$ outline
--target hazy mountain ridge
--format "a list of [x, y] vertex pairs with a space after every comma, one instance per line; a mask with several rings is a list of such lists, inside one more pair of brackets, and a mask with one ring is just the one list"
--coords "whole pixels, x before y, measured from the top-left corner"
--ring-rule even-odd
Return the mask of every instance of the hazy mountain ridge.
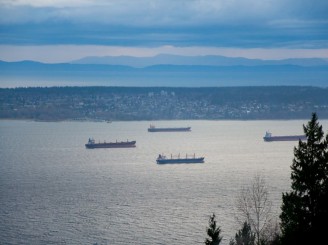
[[38, 69], [42, 69], [42, 71], [49, 70], [59, 70], [63, 69], [68, 71], [85, 70], [83, 71], [101, 70], [108, 71], [113, 70], [118, 71], [116, 70], [145, 71], [149, 70], [160, 71], [167, 71], [171, 70], [176, 71], [215, 71], [236, 70], [258, 71], [262, 70], [266, 71], [271, 70], [284, 70], [288, 71], [299, 70], [307, 70], [311, 71], [320, 70], [328, 71], [328, 62], [326, 65], [306, 66], [297, 65], [291, 64], [280, 64], [272, 65], [274, 64], [249, 65], [251, 66], [243, 65], [227, 65], [223, 66], [209, 65], [198, 65], [194, 64], [186, 65], [164, 64], [159, 64], [151, 65], [144, 67], [135, 67], [127, 65], [115, 64], [116, 65], [108, 64], [88, 64], [66, 63], [44, 63], [32, 61], [28, 61], [8, 62], [0, 60], [0, 69], [4, 72], [12, 70], [20, 71], [34, 69], [34, 71], [38, 71]]
[[266, 60], [228, 57], [215, 55], [197, 56], [185, 56], [165, 54], [161, 54], [156, 56], [148, 57], [120, 56], [107, 56], [99, 57], [95, 56], [85, 57], [81, 59], [73, 61], [69, 63], [76, 64], [96, 64], [119, 65], [123, 65], [135, 67], [144, 67], [156, 65], [189, 65], [212, 66], [241, 66], [239, 65], [248, 66], [273, 65], [287, 65], [310, 66], [317, 66], [328, 65], [328, 59], [312, 58], [293, 59], [271, 60]]
[[83, 82], [91, 85], [116, 86], [169, 86], [180, 87], [233, 86], [268, 86], [285, 85], [315, 86], [328, 87], [328, 65], [307, 66], [303, 66], [291, 64], [263, 65], [233, 65], [229, 66], [201, 65], [186, 65], [160, 64], [137, 68], [131, 66], [119, 64], [114, 65], [100, 64], [84, 64], [62, 63], [49, 64], [31, 61], [11, 62], [0, 61], [0, 87], [12, 86], [10, 81], [26, 81], [25, 86], [29, 86], [29, 81], [45, 81], [43, 86], [48, 86], [47, 81], [62, 81]]
[[78, 69], [89, 70], [105, 70], [109, 68], [116, 69], [120, 69], [124, 70], [129, 69], [135, 69], [133, 68], [128, 66], [120, 65], [116, 65], [94, 64], [82, 64], [60, 63], [43, 63], [34, 61], [30, 61], [26, 60], [27, 61], [10, 62], [0, 61], [0, 69], [3, 69], [4, 73], [7, 69], [19, 69], [16, 71], [19, 71], [31, 69], [35, 69], [35, 71], [38, 71], [38, 69], [47, 70], [53, 70], [64, 69], [69, 71], [80, 70]]

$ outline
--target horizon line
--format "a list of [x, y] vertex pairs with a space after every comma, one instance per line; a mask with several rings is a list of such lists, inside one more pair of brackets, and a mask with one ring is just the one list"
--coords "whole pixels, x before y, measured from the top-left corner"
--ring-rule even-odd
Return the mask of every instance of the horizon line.
[[124, 56], [140, 58], [153, 57], [161, 55], [169, 55], [190, 57], [219, 56], [231, 58], [239, 58], [264, 60], [306, 59], [316, 58], [321, 59], [328, 59], [328, 49], [272, 48], [238, 48], [193, 46], [187, 47], [164, 46], [154, 47], [135, 47], [113, 46], [91, 45], [43, 45], [39, 46], [35, 45], [0, 45], [0, 60], [8, 62], [28, 60], [46, 63], [67, 63], [88, 57], [120, 57]]

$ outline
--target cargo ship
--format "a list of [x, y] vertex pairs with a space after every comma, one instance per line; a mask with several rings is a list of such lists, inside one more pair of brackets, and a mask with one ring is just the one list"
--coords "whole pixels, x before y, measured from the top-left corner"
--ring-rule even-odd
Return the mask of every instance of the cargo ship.
[[297, 135], [281, 136], [272, 136], [272, 134], [271, 133], [267, 131], [264, 137], [263, 136], [264, 141], [268, 142], [277, 141], [297, 141], [301, 140], [302, 141], [307, 139], [306, 135]]
[[149, 129], [148, 127], [148, 132], [182, 132], [191, 131], [191, 127], [179, 127], [163, 128], [158, 128], [153, 125], [150, 125]]
[[172, 157], [172, 155], [171, 154], [171, 158], [167, 158], [165, 155], [159, 154], [158, 158], [156, 160], [157, 163], [160, 164], [177, 163], [204, 163], [204, 157], [195, 157], [195, 155], [191, 156], [193, 157], [188, 157], [188, 155], [187, 154], [185, 158], [180, 158], [180, 155], [177, 156], [179, 157]]
[[128, 148], [135, 147], [136, 141], [123, 141], [117, 142], [119, 141], [113, 142], [102, 142], [96, 143], [94, 139], [93, 138], [89, 138], [88, 143], [84, 146], [89, 149], [100, 148]]

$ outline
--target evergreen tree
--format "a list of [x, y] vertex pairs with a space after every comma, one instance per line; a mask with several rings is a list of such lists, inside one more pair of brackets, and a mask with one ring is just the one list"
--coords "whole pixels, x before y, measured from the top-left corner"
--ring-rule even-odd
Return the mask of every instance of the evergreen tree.
[[235, 236], [235, 240], [231, 240], [230, 243], [230, 245], [255, 245], [255, 234], [252, 232], [251, 227], [247, 222], [244, 222], [243, 227], [242, 229], [238, 231]]
[[222, 236], [220, 236], [221, 231], [220, 227], [217, 227], [216, 225], [215, 214], [213, 214], [209, 219], [209, 226], [207, 229], [207, 234], [209, 237], [210, 238], [206, 238], [205, 243], [207, 245], [219, 245], [222, 239]]
[[282, 244], [317, 244], [316, 241], [327, 241], [327, 236], [328, 206], [328, 134], [325, 138], [321, 125], [319, 125], [317, 115], [313, 112], [312, 118], [305, 127], [303, 124], [304, 131], [307, 137], [307, 142], [299, 141], [298, 147], [294, 149], [294, 159], [291, 167], [292, 171], [291, 176], [292, 183], [291, 187], [291, 191], [283, 194], [282, 212], [280, 216], [281, 220], [282, 240]]

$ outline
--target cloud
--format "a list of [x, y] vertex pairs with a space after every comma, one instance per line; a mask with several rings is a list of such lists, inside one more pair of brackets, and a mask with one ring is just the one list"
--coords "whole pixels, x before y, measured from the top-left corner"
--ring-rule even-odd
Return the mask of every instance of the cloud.
[[328, 15], [328, 0], [318, 0], [314, 3], [309, 0], [181, 0], [105, 0], [70, 0], [0, 0], [0, 44], [43, 44], [81, 44], [131, 46], [161, 46], [165, 45], [182, 46], [203, 46], [254, 47], [303, 47], [322, 48], [328, 46]]
[[63, 0], [0, 0], [0, 4], [4, 6], [21, 6], [42, 7], [52, 7], [57, 8], [68, 7], [72, 7], [89, 6], [94, 5], [96, 1], [88, 0], [69, 0], [71, 1]]
[[[73, 0], [69, 1], [63, 0], [18, 0], [14, 1], [6, 0], [0, 1], [1, 10], [5, 8], [7, 13], [24, 12], [34, 14], [26, 14], [24, 20], [32, 22], [41, 19], [48, 21], [61, 19], [68, 21], [85, 23], [86, 22], [111, 24], [151, 26], [164, 25], [177, 25], [216, 24], [229, 23], [233, 22], [240, 23], [241, 19], [247, 22], [254, 22], [262, 20], [268, 21], [282, 18], [303, 19], [310, 19], [327, 18], [326, 14], [328, 5], [325, 0], [317, 0], [314, 5], [312, 1], [306, 0], [299, 1], [295, 0], [232, 0], [165, 0], [155, 0], [151, 1], [147, 0], [99, 0], [95, 1], [87, 0]], [[19, 23], [21, 20], [21, 15], [12, 15], [12, 19], [16, 18]], [[0, 22], [5, 23], [7, 18], [2, 17]], [[50, 14], [47, 18], [44, 13]]]

